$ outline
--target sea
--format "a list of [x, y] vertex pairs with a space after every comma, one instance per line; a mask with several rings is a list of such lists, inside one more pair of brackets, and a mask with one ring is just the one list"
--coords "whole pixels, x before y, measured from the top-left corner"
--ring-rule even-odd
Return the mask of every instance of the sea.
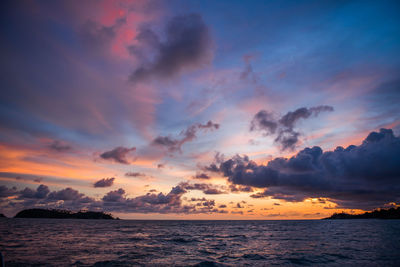
[[21, 219], [0, 219], [0, 250], [4, 258], [6, 267], [11, 266], [274, 266], [400, 266], [400, 220], [330, 220], [238, 221], [160, 221], [114, 220], [40, 219]]

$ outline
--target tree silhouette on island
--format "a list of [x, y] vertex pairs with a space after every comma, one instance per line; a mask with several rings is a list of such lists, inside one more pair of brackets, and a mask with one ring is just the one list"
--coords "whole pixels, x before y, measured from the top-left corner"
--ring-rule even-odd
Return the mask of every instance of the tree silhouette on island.
[[331, 216], [323, 219], [400, 219], [400, 207], [396, 207], [398, 208], [382, 209], [378, 209], [370, 212], [366, 212], [362, 214], [353, 215], [342, 212], [343, 213], [335, 213]]
[[118, 218], [114, 218], [111, 214], [102, 212], [88, 211], [83, 211], [73, 212], [68, 210], [54, 209], [27, 209], [21, 211], [16, 214], [14, 218], [43, 218], [66, 219], [105, 219], [109, 220], [120, 219]]

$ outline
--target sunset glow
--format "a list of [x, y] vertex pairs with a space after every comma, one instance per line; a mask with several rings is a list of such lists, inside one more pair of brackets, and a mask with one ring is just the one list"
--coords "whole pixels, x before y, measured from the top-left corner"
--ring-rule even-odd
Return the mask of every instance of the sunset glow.
[[2, 3], [0, 129], [0, 212], [12, 217], [22, 209], [31, 207], [99, 210], [109, 212], [124, 219], [224, 219], [253, 220], [320, 219], [337, 212], [357, 213], [378, 208], [398, 206], [400, 202], [400, 82], [400, 27], [399, 4], [395, 1], [304, 1], [301, 5], [296, 1], [254, 1], [250, 6], [243, 1], [103, 1], [6, 1]]

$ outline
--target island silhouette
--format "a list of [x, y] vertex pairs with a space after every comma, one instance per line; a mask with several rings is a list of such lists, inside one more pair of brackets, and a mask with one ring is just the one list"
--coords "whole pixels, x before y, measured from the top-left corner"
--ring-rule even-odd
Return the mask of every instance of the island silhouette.
[[377, 209], [373, 211], [360, 214], [349, 214], [344, 212], [340, 213], [335, 213], [331, 216], [323, 219], [400, 219], [400, 207], [396, 207], [398, 208], [382, 209]]
[[92, 211], [83, 211], [73, 212], [68, 210], [56, 209], [26, 209], [17, 213], [14, 218], [44, 218], [67, 219], [105, 219], [109, 220], [120, 219], [118, 218], [114, 218], [111, 214], [102, 212]]

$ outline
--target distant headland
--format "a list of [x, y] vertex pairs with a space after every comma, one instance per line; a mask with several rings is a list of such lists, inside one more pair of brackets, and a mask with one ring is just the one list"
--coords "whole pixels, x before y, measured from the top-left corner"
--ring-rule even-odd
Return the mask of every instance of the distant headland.
[[85, 211], [73, 212], [68, 210], [52, 209], [28, 209], [20, 211], [16, 214], [14, 218], [44, 218], [67, 219], [101, 219], [114, 220], [120, 218], [114, 218], [111, 214], [102, 212], [89, 211]]
[[335, 213], [331, 216], [323, 219], [400, 219], [400, 207], [396, 207], [398, 208], [383, 209], [375, 210], [370, 212], [366, 212], [362, 214], [353, 215], [342, 212], [343, 213]]

